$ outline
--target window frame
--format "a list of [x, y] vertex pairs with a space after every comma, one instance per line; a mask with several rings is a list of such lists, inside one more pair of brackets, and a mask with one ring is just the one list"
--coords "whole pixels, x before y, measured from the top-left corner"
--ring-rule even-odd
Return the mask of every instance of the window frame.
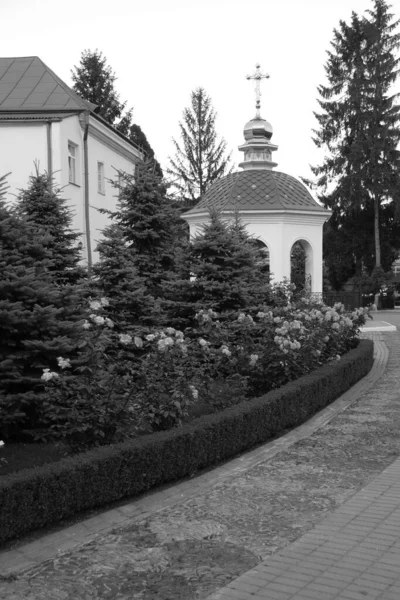
[[[78, 185], [78, 172], [77, 168], [78, 150], [79, 146], [70, 140], [68, 140], [68, 177], [69, 183], [74, 185]], [[73, 178], [71, 178], [71, 171], [73, 175]], [[72, 166], [72, 171], [70, 170]], [[73, 149], [73, 152], [70, 150]]]
[[97, 190], [99, 194], [104, 195], [105, 195], [105, 166], [104, 162], [100, 161], [97, 161]]

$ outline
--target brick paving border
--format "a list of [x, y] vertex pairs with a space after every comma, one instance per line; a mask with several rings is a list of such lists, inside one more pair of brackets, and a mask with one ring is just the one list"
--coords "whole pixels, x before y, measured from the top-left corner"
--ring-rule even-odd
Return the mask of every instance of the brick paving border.
[[309, 436], [328, 423], [338, 414], [358, 400], [360, 396], [372, 387], [384, 373], [387, 363], [389, 352], [379, 332], [363, 333], [361, 337], [374, 338], [374, 363], [370, 372], [348, 391], [331, 404], [302, 425], [276, 440], [267, 443], [203, 474], [176, 484], [160, 491], [155, 490], [114, 509], [105, 511], [74, 525], [53, 533], [48, 534], [33, 542], [24, 544], [23, 540], [11, 550], [0, 552], [0, 574], [19, 573], [38, 565], [46, 560], [55, 558], [60, 554], [86, 544], [114, 528], [130, 524], [134, 521], [141, 521], [165, 508], [190, 499], [241, 475], [252, 467], [269, 460], [298, 441]]
[[281, 551], [273, 555], [253, 569], [236, 579], [227, 586], [208, 596], [207, 600], [375, 600], [400, 600], [400, 457], [368, 484], [312, 530]]

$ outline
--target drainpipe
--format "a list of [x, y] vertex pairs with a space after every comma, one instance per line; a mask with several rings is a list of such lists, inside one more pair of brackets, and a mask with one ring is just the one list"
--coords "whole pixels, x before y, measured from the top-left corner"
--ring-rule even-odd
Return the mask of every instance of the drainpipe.
[[47, 121], [46, 125], [47, 131], [47, 166], [48, 178], [49, 176], [48, 182], [49, 190], [52, 191], [52, 177], [53, 173], [52, 156], [52, 125], [51, 121]]
[[87, 262], [88, 274], [90, 278], [92, 267], [91, 241], [90, 228], [90, 218], [89, 195], [89, 171], [88, 148], [89, 117], [89, 111], [85, 111], [85, 123], [83, 143], [84, 161], [84, 198], [85, 220], [85, 229], [87, 253]]

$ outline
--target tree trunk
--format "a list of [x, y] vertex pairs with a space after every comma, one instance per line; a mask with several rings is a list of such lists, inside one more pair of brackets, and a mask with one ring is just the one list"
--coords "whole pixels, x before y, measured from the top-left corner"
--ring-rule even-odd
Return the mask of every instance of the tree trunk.
[[381, 250], [380, 241], [379, 218], [379, 199], [375, 194], [374, 201], [374, 228], [375, 250], [375, 267], [381, 267]]

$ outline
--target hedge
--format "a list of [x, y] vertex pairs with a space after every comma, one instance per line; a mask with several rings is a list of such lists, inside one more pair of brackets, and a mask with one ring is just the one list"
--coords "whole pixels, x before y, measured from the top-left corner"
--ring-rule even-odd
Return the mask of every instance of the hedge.
[[152, 487], [177, 480], [267, 441], [281, 430], [298, 425], [334, 400], [369, 372], [373, 363], [373, 341], [362, 339], [357, 347], [337, 361], [328, 364], [261, 397], [246, 401], [218, 413], [200, 417], [180, 428], [144, 436], [141, 438], [106, 447], [101, 447], [36, 468], [23, 470], [3, 477], [0, 483], [0, 543], [28, 532], [51, 524], [85, 510], [102, 506], [114, 501], [139, 495]]

